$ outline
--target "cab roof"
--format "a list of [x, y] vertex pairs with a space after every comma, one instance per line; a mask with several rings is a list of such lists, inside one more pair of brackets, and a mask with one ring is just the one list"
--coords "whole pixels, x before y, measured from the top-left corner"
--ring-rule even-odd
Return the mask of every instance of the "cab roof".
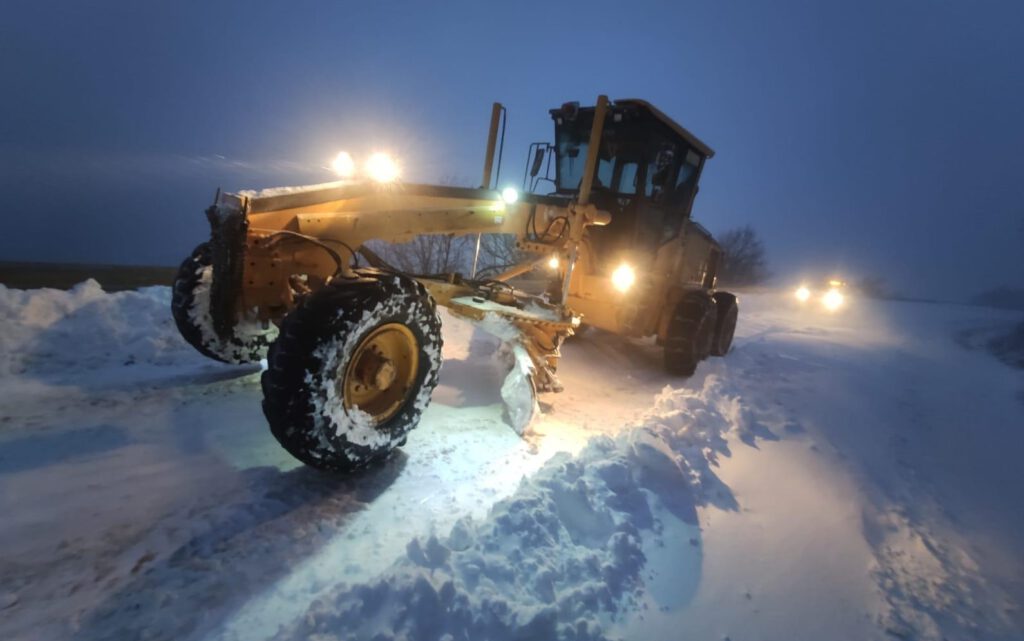
[[650, 103], [644, 100], [636, 99], [618, 99], [613, 102], [613, 107], [618, 106], [633, 106], [647, 111], [658, 120], [666, 125], [677, 134], [706, 157], [710, 158], [714, 156], [714, 150], [707, 145], [688, 130], [683, 127]]
[[[690, 132], [650, 103], [644, 100], [627, 98], [615, 100], [609, 104], [609, 109], [613, 113], [617, 110], [631, 110], [644, 112], [652, 118], [666, 126], [698, 152], [706, 158], [714, 157], [714, 150]], [[557, 119], [564, 116], [568, 113], [575, 113], [576, 111], [593, 112], [595, 107], [591, 106], [585, 107], [580, 107], [578, 102], [566, 103], [560, 108], [550, 110], [551, 116]]]

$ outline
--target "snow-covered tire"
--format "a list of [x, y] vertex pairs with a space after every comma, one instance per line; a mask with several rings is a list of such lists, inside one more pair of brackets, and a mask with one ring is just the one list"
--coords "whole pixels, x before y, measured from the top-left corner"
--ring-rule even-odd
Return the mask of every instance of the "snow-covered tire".
[[[441, 325], [434, 301], [419, 282], [401, 275], [364, 272], [359, 280], [339, 280], [312, 294], [283, 319], [278, 340], [272, 345], [268, 357], [268, 369], [262, 374], [263, 409], [274, 436], [288, 452], [309, 466], [336, 471], [352, 471], [384, 458], [395, 448], [403, 444], [409, 432], [417, 425], [436, 385], [441, 362]], [[404, 346], [412, 350], [404, 360], [409, 375], [378, 420], [343, 397], [349, 392], [348, 382], [362, 366], [362, 355], [367, 348], [376, 353], [376, 345], [367, 346], [380, 332], [395, 331], [415, 339]], [[403, 380], [403, 365], [396, 365], [399, 374], [375, 393], [384, 396]]]
[[711, 349], [711, 355], [720, 357], [726, 355], [731, 348], [738, 318], [738, 304], [736, 296], [727, 292], [715, 292], [714, 297], [717, 314], [714, 336]]
[[181, 264], [173, 285], [171, 306], [173, 318], [182, 337], [199, 352], [212, 359], [231, 364], [240, 364], [258, 362], [265, 357], [270, 344], [276, 338], [277, 328], [272, 325], [265, 328], [257, 321], [241, 321], [234, 326], [230, 337], [223, 339], [217, 335], [210, 312], [210, 295], [213, 273], [211, 253], [208, 243], [203, 243]]
[[692, 295], [685, 298], [677, 304], [669, 323], [664, 344], [664, 367], [669, 374], [680, 376], [690, 376], [694, 374], [699, 363], [710, 354], [717, 320], [716, 308], [711, 298], [701, 295]]

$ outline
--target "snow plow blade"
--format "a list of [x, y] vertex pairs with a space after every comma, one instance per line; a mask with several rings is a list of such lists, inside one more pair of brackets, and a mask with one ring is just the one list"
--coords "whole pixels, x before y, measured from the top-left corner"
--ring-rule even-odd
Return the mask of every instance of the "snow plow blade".
[[506, 420], [518, 434], [524, 435], [539, 412], [538, 392], [561, 392], [563, 387], [556, 374], [561, 344], [579, 325], [579, 317], [548, 304], [535, 297], [520, 293], [509, 287], [485, 288], [467, 293], [465, 287], [425, 279], [423, 284], [437, 301], [446, 306], [454, 314], [470, 321], [476, 326], [502, 341], [502, 351], [509, 368], [501, 388]]

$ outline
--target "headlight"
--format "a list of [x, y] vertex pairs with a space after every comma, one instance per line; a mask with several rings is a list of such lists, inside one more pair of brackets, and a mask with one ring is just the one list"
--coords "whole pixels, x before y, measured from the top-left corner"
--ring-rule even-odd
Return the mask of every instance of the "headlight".
[[635, 272], [632, 267], [625, 263], [623, 263], [613, 271], [611, 278], [613, 286], [620, 292], [625, 292], [631, 288], [635, 282], [636, 278]]
[[396, 161], [386, 153], [378, 152], [370, 156], [365, 165], [365, 173], [373, 180], [380, 183], [388, 183], [397, 180], [400, 174], [400, 169]]
[[339, 177], [346, 178], [352, 177], [355, 172], [355, 163], [351, 155], [347, 151], [342, 151], [331, 161], [331, 168]]
[[838, 289], [832, 288], [825, 293], [822, 298], [822, 303], [827, 310], [834, 311], [841, 307], [844, 303], [845, 297]]
[[801, 286], [796, 289], [795, 296], [799, 302], [805, 302], [810, 299], [811, 295], [810, 289], [806, 286]]
[[510, 204], [514, 203], [519, 199], [519, 194], [517, 190], [511, 187], [507, 187], [501, 191], [501, 197], [505, 203]]

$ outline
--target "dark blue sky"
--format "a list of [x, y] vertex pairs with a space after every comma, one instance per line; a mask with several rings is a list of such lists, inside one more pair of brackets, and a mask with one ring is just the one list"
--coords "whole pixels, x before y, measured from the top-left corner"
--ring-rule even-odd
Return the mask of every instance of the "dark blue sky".
[[323, 166], [339, 148], [361, 155], [382, 148], [402, 156], [409, 180], [435, 181], [444, 175], [479, 181], [490, 102], [505, 102], [511, 116], [504, 175], [521, 176], [527, 142], [552, 137], [547, 109], [570, 99], [591, 104], [598, 93], [649, 99], [717, 150], [706, 169], [694, 215], [714, 231], [750, 222], [764, 235], [774, 272], [783, 280], [819, 270], [884, 276], [901, 292], [957, 298], [995, 284], [1024, 284], [1024, 2], [909, 1], [859, 2], [430, 2], [59, 2], [6, 0], [0, 16], [0, 191], [3, 195], [5, 231], [0, 237], [0, 259], [176, 264], [207, 233], [202, 212], [218, 186], [239, 189], [330, 180]]

